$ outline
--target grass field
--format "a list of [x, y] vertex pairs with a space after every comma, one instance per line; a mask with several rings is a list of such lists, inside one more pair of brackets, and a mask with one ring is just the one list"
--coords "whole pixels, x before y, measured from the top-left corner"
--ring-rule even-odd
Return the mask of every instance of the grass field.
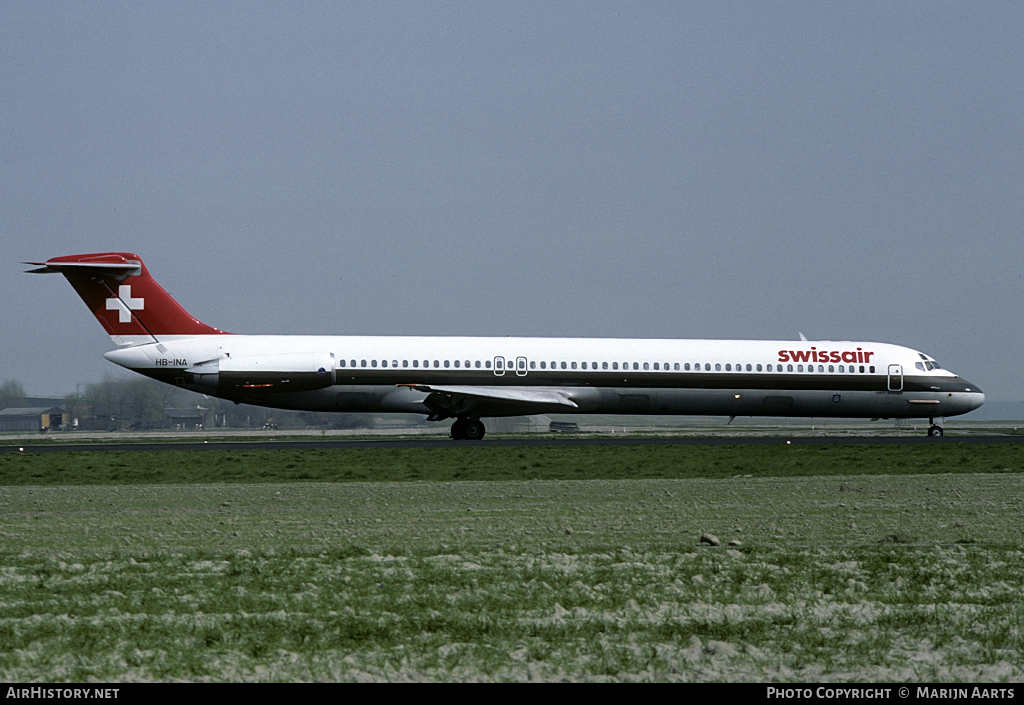
[[[687, 447], [455, 448], [433, 451], [235, 451], [0, 455], [0, 679], [9, 681], [158, 680], [497, 680], [1020, 681], [1024, 664], [1024, 463], [1016, 445]], [[706, 531], [722, 540], [718, 548], [697, 543]]]
[[152, 483], [414, 481], [586, 479], [725, 479], [745, 475], [779, 477], [848, 474], [862, 475], [1015, 472], [1024, 469], [1024, 444], [828, 445], [790, 445], [789, 444], [717, 446], [707, 445], [480, 447], [462, 445], [425, 449], [205, 450], [167, 450], [0, 454], [0, 486], [75, 484], [148, 484]]

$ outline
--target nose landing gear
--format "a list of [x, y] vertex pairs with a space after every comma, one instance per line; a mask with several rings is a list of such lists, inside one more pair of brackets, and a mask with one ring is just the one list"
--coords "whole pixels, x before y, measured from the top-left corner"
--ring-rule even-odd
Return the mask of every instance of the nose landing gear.
[[451, 438], [455, 440], [481, 440], [485, 434], [485, 428], [483, 424], [479, 419], [463, 417], [459, 417], [452, 425], [451, 430]]
[[929, 420], [932, 425], [928, 428], [928, 435], [931, 437], [943, 437], [943, 430], [942, 423], [944, 419], [940, 418], [931, 418]]

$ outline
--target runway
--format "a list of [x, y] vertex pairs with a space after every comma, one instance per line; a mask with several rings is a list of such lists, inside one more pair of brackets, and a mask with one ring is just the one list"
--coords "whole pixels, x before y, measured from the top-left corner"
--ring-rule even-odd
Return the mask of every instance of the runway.
[[586, 437], [559, 438], [541, 437], [499, 438], [477, 441], [455, 441], [445, 438], [416, 439], [286, 440], [269, 439], [249, 441], [147, 442], [131, 443], [121, 442], [22, 444], [0, 446], [0, 453], [52, 453], [75, 452], [204, 450], [230, 450], [381, 449], [441, 449], [457, 447], [541, 447], [663, 445], [854, 445], [877, 444], [893, 445], [950, 444], [987, 444], [1024, 443], [1024, 435], [982, 435], [964, 434], [936, 438], [923, 435], [911, 436], [802, 436], [798, 435], [742, 436], [711, 435], [707, 436], [613, 437], [590, 438]]

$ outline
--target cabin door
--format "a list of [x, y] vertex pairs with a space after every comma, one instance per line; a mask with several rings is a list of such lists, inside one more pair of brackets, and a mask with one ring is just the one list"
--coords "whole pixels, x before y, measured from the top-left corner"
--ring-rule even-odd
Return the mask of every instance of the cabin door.
[[893, 392], [901, 392], [903, 389], [903, 377], [902, 366], [897, 364], [890, 364], [888, 367], [888, 391]]
[[527, 376], [527, 358], [523, 356], [516, 357], [515, 367], [517, 376]]

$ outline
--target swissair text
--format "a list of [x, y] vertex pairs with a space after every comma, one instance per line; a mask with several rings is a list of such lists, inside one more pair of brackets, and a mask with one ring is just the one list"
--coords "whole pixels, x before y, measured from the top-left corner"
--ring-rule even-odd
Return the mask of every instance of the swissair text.
[[808, 350], [795, 351], [791, 350], [778, 350], [778, 362], [786, 362], [849, 363], [868, 363], [875, 352], [871, 351], [864, 351], [859, 347], [854, 351], [818, 351], [815, 346]]

